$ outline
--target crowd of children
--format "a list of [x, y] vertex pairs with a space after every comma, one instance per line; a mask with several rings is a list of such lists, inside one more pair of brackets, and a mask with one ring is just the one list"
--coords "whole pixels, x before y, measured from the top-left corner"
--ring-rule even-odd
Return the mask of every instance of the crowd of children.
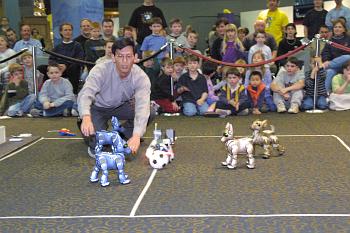
[[[304, 65], [309, 63], [293, 57], [249, 68], [224, 66], [202, 60], [196, 56], [188, 53], [183, 48], [189, 48], [200, 54], [196, 47], [199, 35], [189, 25], [184, 32], [182, 22], [179, 18], [171, 19], [169, 26], [170, 33], [166, 33], [162, 19], [154, 16], [150, 21], [151, 35], [146, 36], [141, 44], [137, 43], [136, 33], [132, 27], [128, 26], [123, 27], [121, 36], [134, 41], [137, 55], [137, 61], [157, 54], [153, 59], [149, 59], [138, 65], [145, 71], [151, 81], [151, 100], [153, 106], [158, 106], [158, 114], [178, 115], [182, 113], [186, 116], [201, 115], [211, 117], [225, 117], [231, 115], [261, 114], [266, 112], [297, 113], [301, 110], [321, 109], [344, 110], [350, 109], [350, 72], [349, 56], [327, 44], [322, 53], [322, 58], [312, 56], [310, 69]], [[22, 116], [26, 114], [33, 116], [78, 116], [75, 98], [77, 93], [74, 84], [61, 76], [66, 68], [50, 63], [43, 74], [37, 71], [36, 84], [33, 80], [33, 59], [31, 54], [23, 53], [19, 60], [20, 65], [16, 63], [1, 68], [11, 75], [1, 98], [0, 113], [10, 116]], [[244, 28], [239, 28], [223, 19], [218, 19], [216, 23], [216, 34], [208, 40], [211, 57], [218, 60], [242, 65], [249, 64], [258, 64], [284, 54], [302, 45], [296, 37], [296, 26], [292, 22], [286, 25], [284, 38], [278, 43], [271, 43], [272, 36], [261, 29], [258, 20], [255, 26], [256, 31], [251, 34]], [[97, 64], [113, 59], [112, 48], [114, 40], [103, 39], [101, 35], [101, 24], [91, 21], [91, 32], [83, 47], [86, 60]], [[334, 34], [337, 38], [345, 33], [343, 21], [334, 21]], [[168, 42], [174, 42], [174, 50], [170, 51], [169, 46], [161, 52], [157, 53]], [[0, 52], [5, 51], [6, 41], [0, 36]], [[82, 82], [92, 67], [87, 66], [83, 69]], [[327, 27], [321, 26], [320, 31], [321, 37], [323, 32]], [[62, 38], [71, 40], [63, 33]], [[35, 90], [40, 94], [35, 98]], [[181, 47], [175, 46], [181, 43]]]

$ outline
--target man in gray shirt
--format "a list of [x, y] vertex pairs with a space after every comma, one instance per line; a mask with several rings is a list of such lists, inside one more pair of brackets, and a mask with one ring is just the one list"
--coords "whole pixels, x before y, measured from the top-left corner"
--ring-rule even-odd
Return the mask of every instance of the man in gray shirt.
[[84, 136], [89, 137], [89, 152], [94, 151], [95, 145], [95, 139], [94, 135], [96, 131], [107, 129], [107, 123], [114, 115], [120, 120], [126, 120], [123, 126], [125, 129], [124, 135], [128, 140], [128, 144], [133, 153], [136, 153], [140, 145], [140, 139], [145, 132], [150, 113], [150, 82], [148, 77], [141, 68], [134, 64], [134, 42], [127, 38], [117, 40], [112, 47], [113, 58], [112, 61], [98, 64], [91, 70], [83, 87], [78, 96], [78, 107], [81, 120], [81, 131]]

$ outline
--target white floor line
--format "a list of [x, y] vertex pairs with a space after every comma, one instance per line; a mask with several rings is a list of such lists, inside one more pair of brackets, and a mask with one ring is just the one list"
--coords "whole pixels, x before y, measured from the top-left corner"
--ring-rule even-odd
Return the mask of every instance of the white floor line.
[[350, 153], [350, 148], [341, 138], [336, 135], [331, 135], [334, 137], [349, 151]]
[[93, 215], [71, 216], [8, 216], [0, 217], [0, 220], [11, 219], [81, 219], [88, 218], [92, 219], [103, 218], [216, 218], [225, 217], [246, 218], [275, 218], [282, 217], [286, 218], [291, 217], [346, 217], [346, 218], [350, 217], [350, 214], [261, 214], [251, 215], [229, 214], [210, 214], [206, 215], [202, 214], [187, 214], [185, 215], [136, 215], [138, 216], [130, 215]]
[[141, 203], [141, 202], [150, 186], [153, 181], [154, 178], [157, 172], [157, 169], [154, 169], [152, 172], [152, 173], [146, 185], [138, 198], [133, 207], [131, 211], [129, 216], [131, 217], [135, 216], [135, 214], [138, 208]]
[[39, 138], [39, 139], [29, 144], [14, 152], [0, 159], [0, 162], [6, 159], [11, 157], [16, 154], [26, 149], [31, 146], [32, 146], [40, 141], [44, 139], [45, 138]]

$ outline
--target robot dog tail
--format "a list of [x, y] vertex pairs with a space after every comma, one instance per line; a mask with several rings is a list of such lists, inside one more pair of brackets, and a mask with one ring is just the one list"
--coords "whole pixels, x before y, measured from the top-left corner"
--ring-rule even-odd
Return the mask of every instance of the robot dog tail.
[[272, 125], [270, 125], [270, 128], [272, 129], [268, 130], [264, 130], [263, 133], [269, 135], [271, 135], [275, 133], [275, 127]]

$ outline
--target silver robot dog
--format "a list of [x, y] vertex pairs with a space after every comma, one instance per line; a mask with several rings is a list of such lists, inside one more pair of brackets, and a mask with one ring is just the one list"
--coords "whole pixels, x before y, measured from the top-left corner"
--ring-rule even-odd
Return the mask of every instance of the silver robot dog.
[[254, 149], [256, 145], [263, 147], [264, 151], [264, 153], [263, 158], [264, 158], [268, 159], [272, 154], [273, 149], [275, 149], [278, 151], [279, 155], [283, 155], [285, 151], [285, 148], [281, 145], [280, 144], [278, 138], [275, 134], [275, 129], [273, 125], [270, 125], [271, 129], [272, 130], [264, 130], [267, 126], [267, 120], [256, 120], [252, 123], [251, 128], [253, 131], [253, 135], [252, 135], [254, 147]]
[[221, 142], [225, 143], [226, 148], [228, 152], [227, 156], [226, 161], [222, 162], [222, 165], [225, 166], [230, 169], [233, 169], [237, 167], [237, 160], [238, 154], [243, 154], [248, 156], [247, 166], [250, 170], [251, 169], [255, 168], [255, 161], [253, 153], [254, 151], [253, 141], [252, 138], [248, 138], [248, 137], [236, 139], [234, 137], [233, 127], [232, 124], [228, 123], [227, 122], [223, 136], [221, 139]]

